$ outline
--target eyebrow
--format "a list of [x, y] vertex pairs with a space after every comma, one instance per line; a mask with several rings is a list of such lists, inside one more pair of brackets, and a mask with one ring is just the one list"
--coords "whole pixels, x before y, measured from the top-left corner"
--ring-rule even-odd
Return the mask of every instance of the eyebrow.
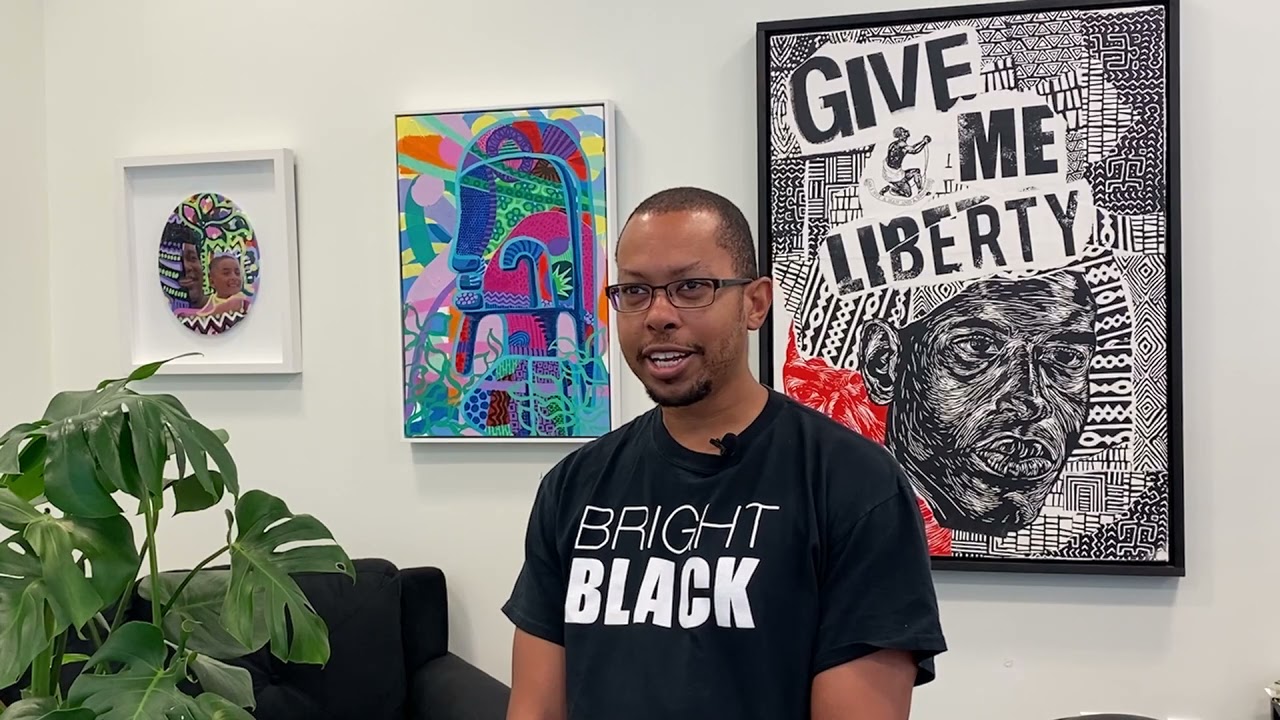
[[969, 316], [956, 322], [952, 327], [974, 329], [985, 329], [994, 332], [1007, 334], [1011, 331], [1008, 327], [1000, 325], [985, 319]]
[[1071, 344], [1083, 344], [1090, 345], [1095, 342], [1095, 335], [1091, 333], [1075, 331], [1069, 331], [1056, 334], [1047, 339], [1052, 342], [1063, 342]]
[[[703, 262], [699, 260], [681, 267], [673, 269], [664, 273], [676, 278], [684, 277], [696, 270], [701, 270], [704, 266]], [[642, 272], [619, 268], [619, 275], [628, 275], [637, 278], [637, 281], [642, 281], [650, 279]]]

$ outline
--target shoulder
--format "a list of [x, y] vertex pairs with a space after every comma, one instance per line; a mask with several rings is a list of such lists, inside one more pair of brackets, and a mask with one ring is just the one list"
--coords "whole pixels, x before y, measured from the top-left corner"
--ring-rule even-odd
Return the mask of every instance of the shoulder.
[[904, 495], [913, 495], [903, 470], [889, 450], [880, 443], [787, 396], [781, 420], [785, 423], [804, 457], [799, 459], [809, 470], [809, 474], [829, 503], [830, 509], [838, 515], [853, 519], [885, 502]]
[[542, 482], [542, 494], [548, 498], [562, 499], [566, 494], [573, 494], [585, 484], [599, 478], [603, 474], [603, 470], [627, 453], [640, 447], [651, 427], [656, 408], [634, 418], [602, 436], [589, 440], [566, 455], [553, 465], [544, 476]]

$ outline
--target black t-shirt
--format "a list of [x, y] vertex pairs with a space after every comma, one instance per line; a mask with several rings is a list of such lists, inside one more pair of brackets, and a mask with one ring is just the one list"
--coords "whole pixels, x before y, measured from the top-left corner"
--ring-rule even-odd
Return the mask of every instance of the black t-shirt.
[[570, 720], [706, 720], [808, 720], [811, 682], [817, 673], [885, 647], [913, 651], [918, 661], [917, 685], [934, 679], [934, 656], [945, 651], [923, 525], [917, 502], [899, 466], [881, 446], [773, 390], [764, 410], [741, 435], [727, 457], [688, 450], [673, 440], [657, 408], [566, 456], [541, 482], [527, 529], [525, 562], [503, 611], [519, 629], [566, 647], [567, 697]]

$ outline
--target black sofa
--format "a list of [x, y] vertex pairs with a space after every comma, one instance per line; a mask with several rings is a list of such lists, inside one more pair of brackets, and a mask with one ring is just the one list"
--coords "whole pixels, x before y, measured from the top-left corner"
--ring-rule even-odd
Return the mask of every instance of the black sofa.
[[[251, 713], [259, 720], [505, 720], [510, 688], [449, 651], [447, 586], [442, 570], [430, 567], [400, 569], [384, 559], [355, 559], [356, 581], [341, 575], [302, 574], [294, 577], [330, 631], [331, 659], [326, 666], [283, 664], [272, 656], [268, 647], [231, 663], [248, 669], [253, 677], [257, 706]], [[150, 604], [136, 595], [127, 614], [132, 618], [150, 619]], [[0, 700], [10, 704], [18, 699], [15, 688], [0, 692]], [[64, 687], [74, 678], [74, 668], [63, 674]]]

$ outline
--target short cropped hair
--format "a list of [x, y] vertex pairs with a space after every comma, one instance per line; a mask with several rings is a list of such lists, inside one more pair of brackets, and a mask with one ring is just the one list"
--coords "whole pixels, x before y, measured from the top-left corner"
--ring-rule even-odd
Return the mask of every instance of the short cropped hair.
[[712, 212], [720, 219], [720, 230], [718, 244], [730, 254], [736, 272], [741, 277], [752, 279], [758, 278], [757, 259], [751, 229], [741, 210], [732, 202], [723, 196], [708, 190], [695, 187], [683, 186], [665, 189], [646, 198], [634, 209], [628, 218], [628, 222], [638, 215], [650, 214], [658, 215], [676, 212]]

